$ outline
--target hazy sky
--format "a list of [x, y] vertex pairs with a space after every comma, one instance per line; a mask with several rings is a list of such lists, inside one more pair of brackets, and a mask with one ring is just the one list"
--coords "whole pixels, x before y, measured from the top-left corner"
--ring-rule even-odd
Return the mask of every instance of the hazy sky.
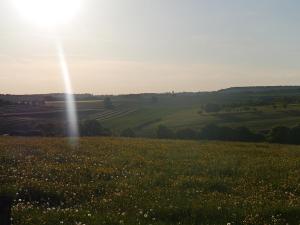
[[[83, 5], [77, 17], [69, 25], [61, 26], [57, 32], [63, 40], [68, 63], [71, 71], [74, 90], [78, 93], [112, 94], [123, 93], [212, 90], [233, 86], [260, 85], [300, 85], [300, 0], [157, 0], [83, 0]], [[35, 93], [62, 92], [63, 88], [53, 33], [28, 22], [17, 13], [10, 0], [0, 0], [0, 93]]]

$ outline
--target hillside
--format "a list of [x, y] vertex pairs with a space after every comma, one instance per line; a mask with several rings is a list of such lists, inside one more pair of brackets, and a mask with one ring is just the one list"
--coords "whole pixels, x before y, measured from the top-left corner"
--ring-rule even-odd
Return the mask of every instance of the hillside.
[[[98, 120], [102, 125], [111, 130], [114, 136], [118, 136], [125, 130], [129, 128], [133, 130], [138, 137], [156, 137], [156, 130], [159, 125], [164, 125], [175, 131], [188, 128], [198, 131], [208, 124], [215, 124], [234, 128], [243, 126], [260, 133], [268, 134], [273, 127], [278, 126], [285, 126], [292, 127], [300, 124], [300, 88], [297, 86], [275, 86], [273, 87], [244, 87], [230, 88], [214, 92], [183, 93], [143, 94], [109, 96], [114, 107], [110, 108], [106, 108], [102, 101], [108, 96], [97, 96], [86, 94], [80, 95], [76, 95], [77, 113], [80, 121], [89, 120]], [[47, 95], [16, 96], [4, 95], [0, 96], [3, 101], [11, 101], [12, 104], [4, 105], [0, 106], [0, 134], [18, 135], [35, 134], [41, 124], [53, 124], [58, 127], [63, 127], [66, 120], [65, 116], [66, 112], [62, 94], [51, 94]], [[205, 106], [209, 104], [214, 104], [218, 106], [219, 110], [214, 112], [209, 112], [205, 111]]]
[[280, 92], [299, 92], [300, 88], [300, 86], [251, 86], [247, 87], [233, 87], [224, 89], [217, 91], [220, 93], [241, 93], [250, 92], [255, 93]]
[[72, 149], [64, 138], [25, 138], [1, 137], [0, 142], [0, 193], [15, 195], [16, 200], [13, 207], [13, 225], [62, 224], [86, 224], [91, 225], [112, 224], [233, 224], [300, 224], [300, 147], [285, 145], [254, 144], [236, 143], [179, 141], [108, 138], [82, 138], [78, 148]]

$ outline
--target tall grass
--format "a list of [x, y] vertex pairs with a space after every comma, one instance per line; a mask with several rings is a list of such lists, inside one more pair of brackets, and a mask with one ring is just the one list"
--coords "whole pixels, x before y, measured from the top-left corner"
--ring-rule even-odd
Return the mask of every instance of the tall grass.
[[73, 149], [68, 146], [67, 140], [59, 138], [8, 138], [0, 138], [0, 193], [8, 195], [13, 195], [15, 199], [13, 207], [13, 225], [74, 224], [96, 225], [103, 224], [221, 224], [300, 224], [300, 147], [264, 144], [228, 143], [218, 142], [166, 141], [135, 139], [105, 138], [81, 138], [78, 148]]

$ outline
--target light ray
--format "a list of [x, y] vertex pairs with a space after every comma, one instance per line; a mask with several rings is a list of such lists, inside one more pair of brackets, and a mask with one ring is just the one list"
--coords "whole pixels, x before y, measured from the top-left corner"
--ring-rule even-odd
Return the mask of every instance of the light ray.
[[76, 104], [74, 96], [71, 82], [69, 69], [67, 63], [65, 56], [64, 50], [60, 40], [57, 40], [57, 46], [59, 61], [61, 69], [62, 76], [64, 81], [65, 91], [65, 98], [67, 114], [68, 130], [68, 135], [70, 139], [71, 144], [76, 144], [78, 140], [79, 134], [78, 122]]
[[38, 25], [42, 27], [55, 27], [59, 25], [66, 24], [72, 19], [79, 10], [81, 6], [81, 0], [12, 0], [16, 8], [22, 16], [34, 24]]
[[61, 73], [63, 78], [65, 89], [65, 97], [67, 117], [68, 131], [68, 135], [70, 138], [70, 144], [77, 144], [79, 135], [78, 121], [77, 114], [76, 104], [74, 96], [71, 82], [69, 69], [67, 63], [64, 51], [60, 38], [55, 34], [56, 26], [65, 24], [72, 19], [79, 10], [81, 6], [81, 0], [17, 0], [13, 0], [13, 2], [20, 14], [29, 20], [46, 28], [54, 28], [49, 30], [54, 31], [57, 48], [58, 57], [61, 69]]

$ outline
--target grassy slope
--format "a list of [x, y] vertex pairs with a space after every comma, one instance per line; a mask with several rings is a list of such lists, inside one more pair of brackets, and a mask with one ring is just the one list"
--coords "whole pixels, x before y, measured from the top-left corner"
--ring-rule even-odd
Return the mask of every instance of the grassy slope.
[[[275, 109], [271, 106], [256, 107], [257, 111], [250, 110], [248, 111], [240, 111], [234, 110], [230, 112], [210, 113], [199, 114], [198, 112], [201, 108], [201, 105], [192, 104], [192, 105], [183, 107], [179, 105], [175, 107], [163, 106], [156, 106], [139, 108], [136, 112], [117, 118], [105, 121], [104, 125], [118, 131], [127, 128], [135, 128], [138, 135], [153, 136], [156, 128], [159, 124], [163, 124], [173, 129], [188, 128], [200, 129], [200, 128], [209, 123], [215, 123], [221, 125], [235, 127], [242, 126], [246, 126], [253, 130], [258, 131], [272, 128], [272, 127], [280, 125], [290, 126], [294, 126], [300, 123], [300, 106], [296, 105], [290, 106], [286, 109], [279, 107]], [[140, 125], [153, 121], [154, 122], [140, 128], [136, 129]]]
[[[151, 137], [155, 137], [155, 131], [159, 124], [163, 124], [175, 130], [182, 128], [193, 128], [197, 130], [209, 123], [214, 123], [221, 125], [235, 127], [242, 126], [246, 126], [255, 131], [266, 130], [279, 125], [294, 126], [300, 123], [300, 104], [290, 105], [285, 110], [279, 103], [277, 109], [270, 106], [266, 106], [254, 107], [257, 111], [253, 111], [254, 106], [249, 108], [246, 112], [244, 108], [238, 109], [231, 108], [229, 112], [224, 111], [219, 113], [201, 114], [198, 113], [202, 105], [208, 102], [215, 102], [219, 104], [228, 104], [234, 102], [241, 102], [247, 105], [247, 101], [255, 99], [262, 99], [269, 96], [261, 94], [256, 96], [251, 94], [233, 95], [218, 95], [212, 94], [189, 96], [179, 96], [175, 97], [168, 95], [160, 95], [156, 103], [151, 102], [151, 95], [142, 97], [135, 96], [130, 98], [120, 97], [115, 97], [113, 100], [115, 107], [112, 111], [105, 109], [101, 100], [85, 101], [81, 101], [77, 102], [78, 110], [78, 116], [80, 120], [89, 119], [97, 119], [106, 127], [111, 129], [117, 134], [127, 128], [133, 128], [137, 135]], [[18, 115], [6, 117], [0, 115], [0, 123], [8, 123], [14, 125], [21, 125], [25, 123], [30, 127], [30, 121], [48, 122], [65, 121], [64, 102], [47, 102], [46, 106], [14, 106], [0, 107], [2, 113], [21, 113]], [[287, 97], [289, 93], [285, 93], [281, 97]], [[273, 93], [271, 97], [278, 96]], [[38, 112], [44, 112], [41, 114], [35, 114]]]
[[[14, 225], [58, 224], [62, 221], [66, 224], [75, 224], [76, 221], [91, 225], [106, 224], [224, 224], [228, 223], [239, 224], [300, 224], [300, 147], [276, 145], [214, 142], [165, 141], [136, 139], [99, 138], [81, 139], [79, 148], [73, 149], [69, 147], [65, 139], [13, 138], [0, 138], [0, 166], [1, 192], [19, 193], [13, 209]], [[41, 203], [32, 203], [37, 200]]]

